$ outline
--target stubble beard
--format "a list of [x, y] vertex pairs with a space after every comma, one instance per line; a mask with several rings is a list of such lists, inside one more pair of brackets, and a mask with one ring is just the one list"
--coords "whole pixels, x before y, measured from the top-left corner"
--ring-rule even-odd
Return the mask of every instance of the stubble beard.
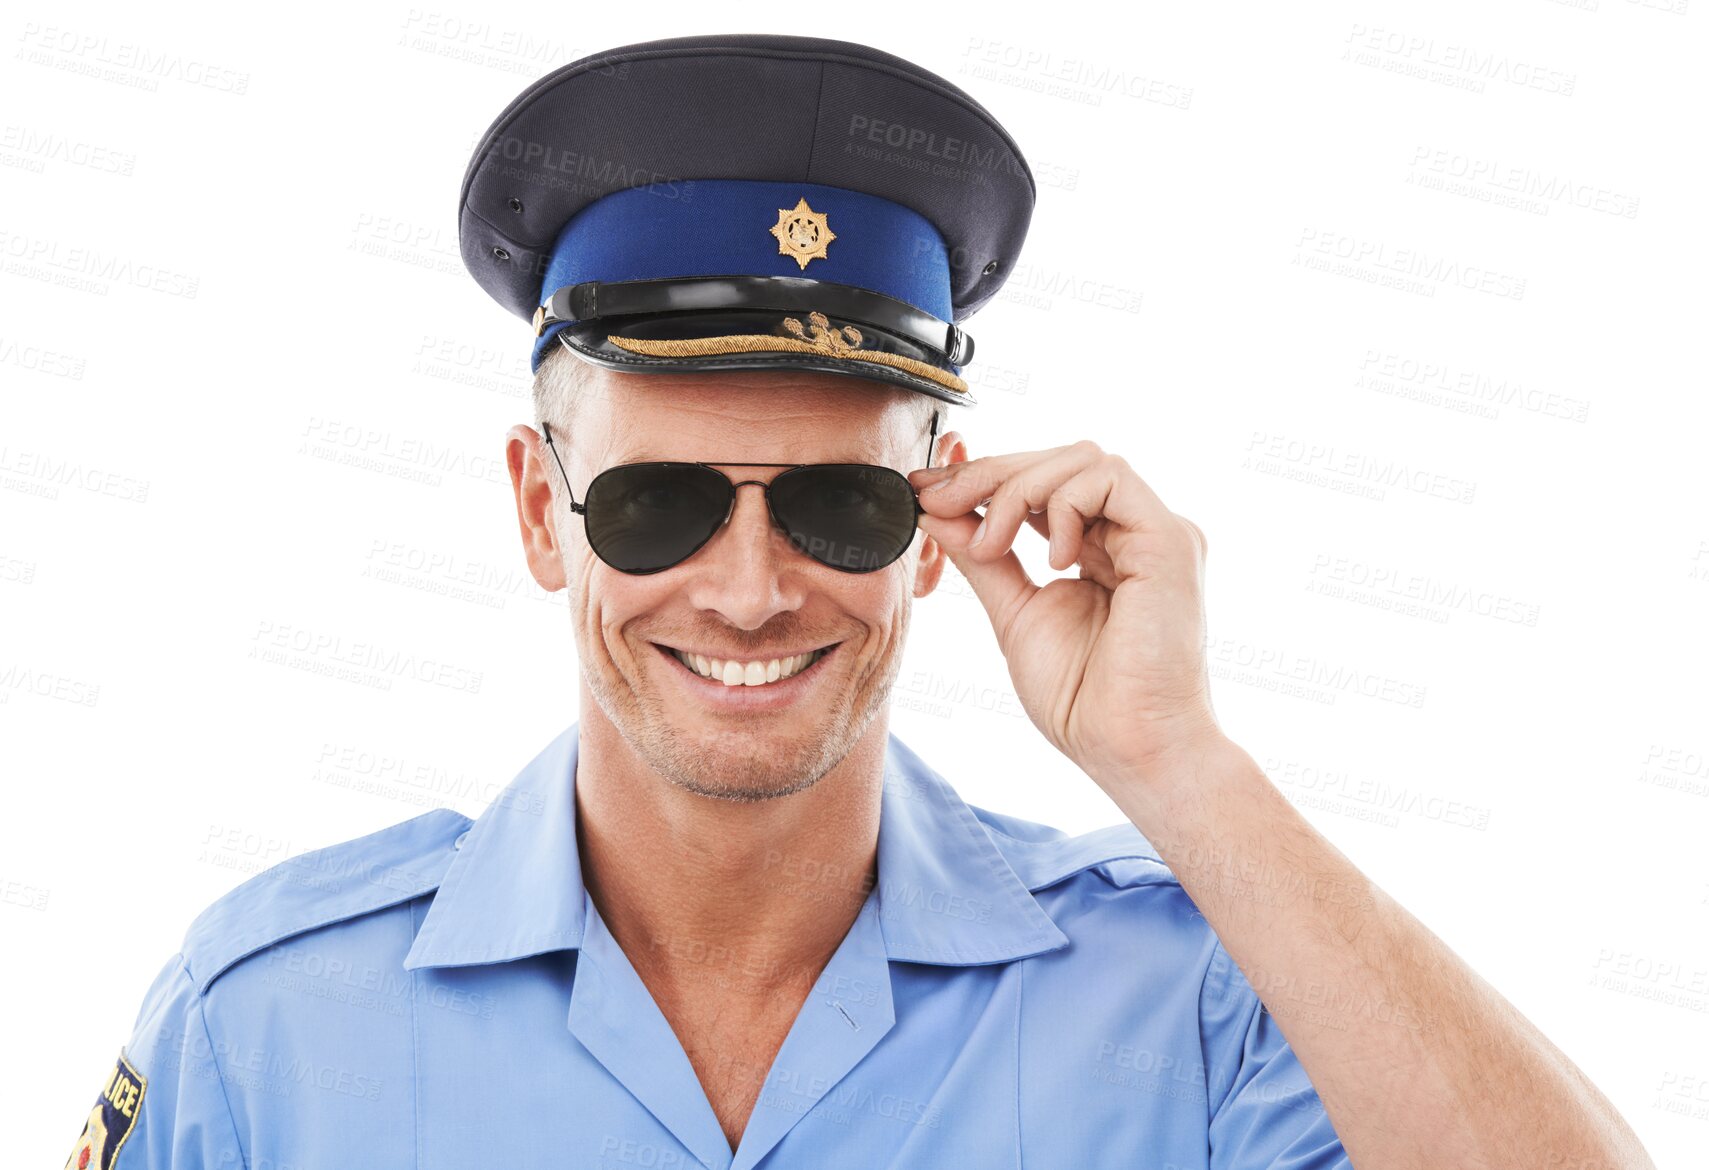
[[856, 701], [808, 722], [803, 736], [776, 750], [762, 743], [777, 714], [757, 712], [749, 719], [732, 721], [728, 727], [687, 737], [672, 728], [670, 708], [651, 687], [645, 694], [584, 665], [584, 682], [608, 720], [649, 768], [671, 785], [703, 797], [747, 804], [784, 797], [810, 789], [846, 757], [887, 703], [900, 665], [899, 640], [884, 665], [882, 678], [855, 679]]

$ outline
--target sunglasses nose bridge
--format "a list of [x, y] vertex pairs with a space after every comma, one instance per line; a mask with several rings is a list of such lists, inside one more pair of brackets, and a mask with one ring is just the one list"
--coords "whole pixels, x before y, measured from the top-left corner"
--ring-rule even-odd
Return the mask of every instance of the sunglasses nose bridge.
[[785, 532], [784, 526], [772, 507], [771, 486], [769, 481], [754, 479], [732, 480], [729, 503], [724, 520], [726, 526], [733, 515], [739, 496], [739, 488], [746, 485], [754, 485], [760, 488], [763, 496], [768, 518], [773, 528]]
[[760, 488], [765, 499], [766, 519], [771, 535], [775, 538], [780, 537], [789, 543], [791, 550], [795, 551], [794, 543], [790, 539], [786, 528], [771, 507], [770, 485], [768, 481], [755, 479], [739, 480], [729, 479], [731, 485], [725, 514], [718, 526], [715, 535], [729, 529], [739, 498], [739, 489], [743, 486], [751, 484]]

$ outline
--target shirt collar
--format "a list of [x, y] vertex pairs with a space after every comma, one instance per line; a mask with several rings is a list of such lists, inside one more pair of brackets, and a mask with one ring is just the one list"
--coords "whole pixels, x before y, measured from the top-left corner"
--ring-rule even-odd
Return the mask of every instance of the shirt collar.
[[[892, 733], [887, 738], [878, 845], [877, 911], [889, 960], [960, 966], [1003, 962], [1068, 946], [1068, 939], [1045, 912], [956, 791]], [[580, 724], [572, 723], [527, 765], [463, 836], [403, 964], [406, 969], [499, 963], [555, 950], [581, 948], [587, 931], [585, 896], [576, 838], [574, 787]]]

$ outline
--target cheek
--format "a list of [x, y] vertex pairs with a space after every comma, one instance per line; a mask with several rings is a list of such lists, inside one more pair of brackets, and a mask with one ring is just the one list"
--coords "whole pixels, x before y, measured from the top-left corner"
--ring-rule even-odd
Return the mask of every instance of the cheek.
[[574, 607], [575, 625], [585, 653], [591, 643], [600, 658], [635, 655], [640, 650], [629, 646], [625, 637], [626, 628], [662, 603], [654, 594], [663, 592], [646, 587], [646, 578], [631, 577], [615, 572], [588, 552], [579, 567], [570, 604]]
[[873, 648], [880, 651], [886, 648], [886, 643], [898, 639], [906, 628], [911, 592], [912, 573], [902, 568], [906, 558], [902, 558], [883, 572], [866, 575], [873, 580], [863, 579], [841, 590], [838, 602], [845, 613], [866, 626]]
[[569, 603], [578, 629], [589, 626], [600, 610], [601, 589], [598, 582], [597, 561], [589, 555], [584, 555], [578, 560], [573, 560], [571, 567]]

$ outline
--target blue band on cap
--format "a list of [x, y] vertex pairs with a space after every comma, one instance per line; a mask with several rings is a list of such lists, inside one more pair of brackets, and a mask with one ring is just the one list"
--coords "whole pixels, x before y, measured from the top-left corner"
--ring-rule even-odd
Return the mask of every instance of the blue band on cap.
[[[542, 282], [540, 302], [560, 288], [588, 281], [620, 281], [688, 276], [747, 275], [804, 277], [871, 290], [902, 300], [947, 322], [953, 313], [948, 255], [941, 235], [927, 218], [899, 203], [857, 191], [820, 184], [700, 178], [626, 189], [597, 200], [571, 218], [559, 235]], [[770, 230], [778, 223], [780, 210], [793, 210], [803, 197], [835, 235], [822, 258], [810, 259], [805, 268], [781, 250]], [[537, 339], [530, 368], [537, 370], [547, 346], [566, 323], [553, 323]]]

